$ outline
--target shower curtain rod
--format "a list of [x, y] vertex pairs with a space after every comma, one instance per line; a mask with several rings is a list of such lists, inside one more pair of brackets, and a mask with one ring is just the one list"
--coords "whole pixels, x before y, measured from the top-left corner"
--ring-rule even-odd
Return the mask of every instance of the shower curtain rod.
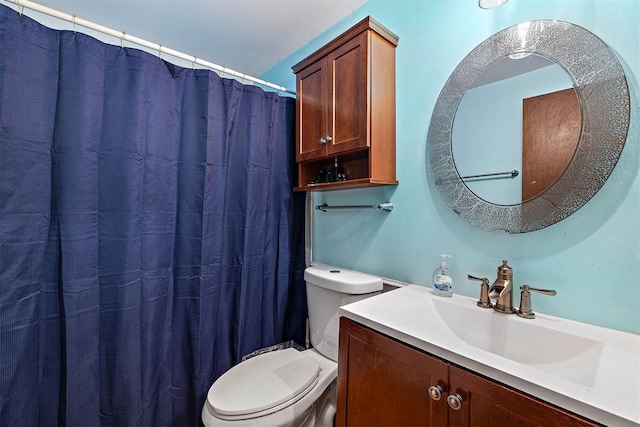
[[186, 54], [130, 35], [122, 31], [118, 31], [77, 17], [39, 4], [28, 0], [3, 0], [17, 5], [21, 8], [20, 13], [26, 8], [72, 23], [74, 26], [74, 31], [76, 25], [80, 26], [115, 37], [120, 39], [122, 44], [126, 41], [157, 51], [159, 55], [166, 54], [181, 59], [206, 67], [218, 72], [249, 81], [283, 92], [295, 94], [296, 92], [279, 85], [254, 77], [245, 74], [196, 57], [196, 56]]

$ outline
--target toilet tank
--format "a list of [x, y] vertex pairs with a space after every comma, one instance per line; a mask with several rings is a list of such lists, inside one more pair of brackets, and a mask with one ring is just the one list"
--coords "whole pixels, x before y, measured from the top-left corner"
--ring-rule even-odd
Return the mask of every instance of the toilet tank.
[[338, 356], [339, 307], [380, 293], [383, 287], [383, 281], [378, 277], [351, 270], [325, 265], [312, 265], [305, 270], [304, 277], [306, 284], [310, 339], [313, 347], [327, 358], [337, 361]]

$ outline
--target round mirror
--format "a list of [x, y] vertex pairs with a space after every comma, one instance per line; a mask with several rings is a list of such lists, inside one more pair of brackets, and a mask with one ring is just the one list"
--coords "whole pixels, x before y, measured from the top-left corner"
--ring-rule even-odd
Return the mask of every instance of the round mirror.
[[516, 233], [537, 230], [562, 220], [584, 205], [599, 189], [613, 170], [626, 140], [630, 112], [628, 88], [624, 73], [614, 53], [597, 37], [583, 28], [566, 22], [543, 20], [523, 23], [499, 32], [476, 47], [456, 68], [447, 81], [436, 103], [430, 125], [428, 139], [428, 165], [437, 188], [451, 208], [466, 220], [482, 228]]

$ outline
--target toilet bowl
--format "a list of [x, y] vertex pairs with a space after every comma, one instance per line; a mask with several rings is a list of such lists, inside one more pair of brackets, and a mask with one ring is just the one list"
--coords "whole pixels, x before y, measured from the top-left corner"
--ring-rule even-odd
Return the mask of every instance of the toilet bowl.
[[306, 282], [310, 333], [312, 348], [301, 352], [292, 348], [264, 353], [246, 360], [233, 367], [216, 380], [207, 393], [207, 398], [202, 410], [202, 421], [206, 427], [218, 426], [309, 427], [332, 427], [336, 408], [336, 383], [337, 373], [339, 306], [381, 293], [382, 283], [380, 278], [353, 271], [325, 265], [313, 265], [305, 270], [304, 278]]

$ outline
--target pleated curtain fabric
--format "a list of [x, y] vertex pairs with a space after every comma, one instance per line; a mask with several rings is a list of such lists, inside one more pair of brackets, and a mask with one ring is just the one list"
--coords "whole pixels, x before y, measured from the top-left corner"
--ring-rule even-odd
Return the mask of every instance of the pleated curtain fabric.
[[218, 76], [210, 71], [177, 67], [147, 52], [103, 43], [81, 33], [51, 29], [0, 5], [0, 426], [197, 426], [209, 385], [244, 355], [256, 349], [287, 340], [303, 341], [306, 310], [304, 289], [303, 198], [292, 193], [294, 178], [293, 132], [295, 100]]

